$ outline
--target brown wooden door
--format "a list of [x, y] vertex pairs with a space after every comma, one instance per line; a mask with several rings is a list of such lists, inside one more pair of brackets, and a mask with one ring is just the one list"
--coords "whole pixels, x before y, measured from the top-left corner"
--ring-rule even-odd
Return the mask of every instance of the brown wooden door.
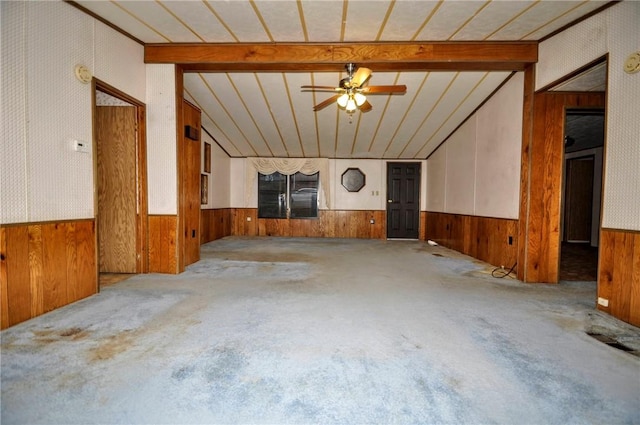
[[201, 148], [200, 135], [201, 113], [199, 109], [184, 100], [183, 117], [184, 125], [196, 129], [197, 139], [191, 139], [183, 132], [182, 142], [181, 175], [181, 198], [184, 239], [183, 256], [185, 266], [200, 260], [200, 219], [201, 201], [200, 182]]
[[97, 169], [97, 215], [98, 231], [99, 271], [111, 273], [137, 273], [137, 206], [136, 181], [136, 108], [123, 106], [97, 106], [96, 111], [96, 147]]
[[390, 163], [387, 164], [387, 238], [419, 239], [419, 232], [420, 198], [419, 200], [420, 186], [420, 177], [421, 163]]
[[566, 161], [566, 183], [565, 206], [565, 240], [571, 242], [589, 242], [591, 238], [592, 212], [593, 189], [594, 167], [594, 156], [582, 158], [570, 159]]

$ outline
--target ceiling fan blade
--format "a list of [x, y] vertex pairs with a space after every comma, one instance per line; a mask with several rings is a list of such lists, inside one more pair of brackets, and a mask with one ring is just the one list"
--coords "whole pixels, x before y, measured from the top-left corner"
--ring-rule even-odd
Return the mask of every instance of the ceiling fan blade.
[[371, 110], [372, 108], [372, 106], [369, 101], [365, 100], [365, 101], [359, 108], [361, 112], [365, 113]]
[[337, 100], [340, 96], [340, 94], [335, 94], [337, 95], [332, 96], [324, 101], [314, 106], [313, 111], [318, 111], [333, 103], [337, 101]]
[[319, 89], [317, 88], [313, 88], [315, 89], [303, 89], [300, 91], [304, 93], [307, 92], [334, 92], [343, 91], [343, 89], [337, 88], [330, 88], [332, 89], [326, 88], [327, 89], [323, 88]]
[[351, 81], [351, 87], [359, 87], [367, 81], [371, 75], [372, 71], [370, 69], [361, 67], [362, 68], [358, 68], [353, 77]]
[[336, 90], [340, 90], [340, 88], [332, 86], [322, 86], [308, 85], [304, 85], [300, 87], [302, 88], [300, 89], [312, 89], [310, 90], [317, 89], [321, 89]]
[[388, 93], [406, 93], [406, 85], [390, 85], [386, 86], [374, 86], [362, 87], [361, 92], [365, 94]]

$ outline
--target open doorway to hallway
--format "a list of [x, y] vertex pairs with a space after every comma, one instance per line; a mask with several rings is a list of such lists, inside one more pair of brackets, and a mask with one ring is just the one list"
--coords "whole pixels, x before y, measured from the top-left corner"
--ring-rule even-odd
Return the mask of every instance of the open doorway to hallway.
[[561, 226], [561, 247], [559, 279], [566, 281], [597, 281], [597, 275], [600, 217], [602, 193], [603, 152], [604, 148], [604, 108], [595, 109], [566, 109], [565, 118], [564, 163]]

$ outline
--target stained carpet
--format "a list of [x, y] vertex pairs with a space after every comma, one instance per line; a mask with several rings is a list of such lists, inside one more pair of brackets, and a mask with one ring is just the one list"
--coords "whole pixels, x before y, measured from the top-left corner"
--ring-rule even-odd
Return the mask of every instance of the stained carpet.
[[640, 359], [589, 336], [588, 332], [625, 334], [628, 346], [640, 342], [638, 329], [595, 311], [595, 283], [582, 282], [557, 285], [528, 285], [512, 279], [495, 279], [483, 271], [488, 267], [450, 250], [415, 241], [272, 238], [226, 238], [202, 246], [202, 259], [180, 275], [139, 275], [104, 288], [99, 294], [1, 332], [1, 424], [156, 424], [160, 423], [249, 424], [603, 424], [640, 423]]

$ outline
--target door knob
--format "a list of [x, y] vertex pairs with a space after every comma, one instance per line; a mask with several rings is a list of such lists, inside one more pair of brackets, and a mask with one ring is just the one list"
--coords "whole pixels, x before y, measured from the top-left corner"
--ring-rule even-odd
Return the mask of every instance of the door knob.
[[392, 203], [393, 201], [394, 200], [390, 199], [389, 198], [388, 203]]

